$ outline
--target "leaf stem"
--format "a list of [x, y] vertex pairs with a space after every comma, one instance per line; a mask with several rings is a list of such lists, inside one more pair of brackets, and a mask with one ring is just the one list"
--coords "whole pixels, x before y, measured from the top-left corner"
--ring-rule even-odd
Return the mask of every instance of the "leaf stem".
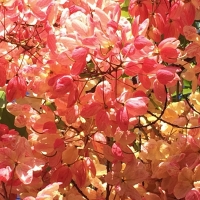
[[77, 185], [73, 179], [71, 181], [74, 186], [77, 190], [85, 199], [89, 200], [89, 199], [82, 191]]

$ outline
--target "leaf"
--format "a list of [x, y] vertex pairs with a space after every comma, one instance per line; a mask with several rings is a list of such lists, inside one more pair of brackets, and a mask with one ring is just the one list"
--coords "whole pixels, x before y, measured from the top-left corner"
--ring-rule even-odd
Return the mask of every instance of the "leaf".
[[20, 128], [16, 127], [14, 124], [14, 122], [15, 116], [9, 113], [6, 108], [3, 108], [2, 114], [1, 116], [0, 123], [5, 124], [10, 128], [8, 129], [14, 129], [19, 132], [20, 136], [27, 138], [28, 138], [28, 134], [26, 130], [26, 127]]
[[107, 127], [109, 126], [110, 122], [108, 113], [104, 110], [101, 110], [97, 113], [96, 118], [96, 125], [99, 131], [104, 131], [106, 128]]
[[151, 59], [147, 57], [148, 58], [144, 58], [143, 65], [142, 64], [142, 69], [145, 73], [149, 73], [153, 71], [156, 67], [157, 61], [156, 63], [155, 59]]
[[129, 7], [130, 0], [125, 0], [123, 4], [122, 3], [121, 8], [127, 8], [128, 11], [128, 5]]
[[53, 35], [53, 31], [50, 31], [49, 35], [47, 37], [47, 42], [49, 49], [53, 52], [51, 53], [55, 53], [57, 48], [56, 43], [56, 37], [54, 33]]
[[131, 98], [126, 101], [125, 105], [129, 114], [133, 117], [134, 117], [140, 116], [146, 114], [147, 110], [147, 105], [146, 105], [149, 100], [147, 97], [138, 97], [134, 98]]
[[128, 10], [127, 12], [128, 7], [124, 8], [121, 10], [121, 16], [128, 18], [130, 17]]
[[85, 108], [84, 106], [80, 114], [82, 117], [87, 118], [91, 117], [97, 114], [97, 113], [101, 108], [102, 110], [102, 105], [100, 103], [96, 102], [93, 102], [90, 104], [85, 105]]
[[162, 84], [157, 80], [155, 80], [153, 84], [154, 93], [156, 98], [163, 103], [167, 100], [166, 99], [167, 95], [165, 90], [165, 86]]
[[164, 68], [163, 69], [159, 69], [156, 74], [158, 80], [161, 84], [165, 85], [169, 83], [171, 81], [172, 81], [175, 76], [175, 73], [171, 72], [171, 71]]
[[123, 155], [122, 149], [120, 148], [120, 144], [118, 143], [119, 144], [115, 143], [114, 143], [112, 147], [112, 152], [115, 157], [119, 160], [121, 160]]
[[125, 67], [124, 73], [127, 75], [131, 76], [135, 76], [138, 75], [138, 74], [141, 70], [142, 69], [138, 66], [139, 65], [133, 62], [129, 62]]
[[149, 42], [151, 41], [149, 40], [144, 36], [139, 35], [139, 36], [136, 37], [134, 41], [134, 43], [135, 47], [139, 50], [143, 49], [144, 47], [149, 45], [149, 46], [153, 43]]
[[0, 119], [1, 121], [1, 117], [3, 113], [3, 109], [5, 108], [6, 103], [6, 99], [5, 92], [4, 91], [0, 91]]
[[6, 83], [6, 70], [4, 66], [0, 66], [0, 87], [3, 87]]
[[73, 145], [74, 146], [70, 146], [66, 147], [66, 150], [62, 152], [62, 161], [66, 164], [71, 164], [75, 162], [78, 157], [78, 149]]
[[96, 169], [93, 161], [88, 157], [86, 157], [85, 160], [84, 165], [85, 163], [86, 168], [90, 171], [93, 178], [95, 178], [96, 174]]
[[38, 191], [37, 200], [41, 200], [45, 198], [43, 197], [49, 197], [46, 199], [53, 199], [53, 197], [55, 197], [57, 195], [59, 187], [59, 185], [63, 184], [59, 182], [55, 182], [55, 183], [47, 185], [44, 189], [39, 192]]
[[20, 163], [16, 168], [16, 173], [18, 177], [23, 184], [30, 184], [32, 182], [33, 176], [33, 170], [32, 172], [31, 167], [23, 163]]
[[21, 76], [14, 76], [9, 82], [6, 88], [6, 95], [7, 101], [11, 102], [12, 101], [16, 99], [25, 97], [27, 90], [27, 84], [25, 78]]
[[116, 116], [116, 120], [118, 125], [122, 131], [126, 131], [128, 128], [129, 120], [127, 111], [126, 107], [124, 107], [120, 108], [117, 112]]
[[85, 185], [86, 181], [86, 170], [85, 166], [83, 162], [83, 160], [78, 160], [78, 161], [74, 163], [71, 167], [72, 172], [75, 177], [75, 180], [78, 187], [81, 188]]
[[54, 171], [51, 177], [51, 180], [52, 184], [54, 182], [62, 182], [62, 186], [65, 187], [67, 187], [70, 183], [72, 178], [72, 174], [70, 168], [67, 166], [64, 165], [60, 167]]
[[174, 194], [177, 199], [179, 199], [184, 198], [187, 193], [188, 192], [193, 188], [192, 184], [188, 181], [182, 181], [178, 182], [174, 188]]

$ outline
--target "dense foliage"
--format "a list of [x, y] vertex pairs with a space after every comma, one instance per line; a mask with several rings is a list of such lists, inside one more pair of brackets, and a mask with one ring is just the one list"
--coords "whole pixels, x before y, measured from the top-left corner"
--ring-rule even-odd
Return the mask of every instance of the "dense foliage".
[[196, 200], [200, 199], [200, 57], [200, 37], [199, 33], [200, 7], [200, 0], [125, 0], [0, 0], [0, 11], [0, 164], [0, 200], [15, 200], [18, 194], [21, 199], [28, 200], [133, 200], [172, 200], [177, 199]]

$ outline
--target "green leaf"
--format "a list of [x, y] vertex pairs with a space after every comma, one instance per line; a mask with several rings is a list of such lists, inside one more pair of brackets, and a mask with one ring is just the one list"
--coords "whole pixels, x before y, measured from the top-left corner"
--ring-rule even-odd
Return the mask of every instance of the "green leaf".
[[58, 129], [63, 129], [61, 130], [66, 129], [67, 126], [66, 125], [64, 122], [65, 121], [60, 120], [62, 119], [60, 118], [58, 123], [56, 125]]
[[4, 91], [0, 91], [0, 120], [1, 120], [3, 112], [3, 110], [5, 107], [6, 103], [6, 99], [5, 92]]
[[192, 89], [190, 88], [184, 88], [182, 93], [183, 95], [187, 95], [192, 93]]
[[192, 81], [183, 80], [183, 84], [185, 88], [191, 88], [191, 85]]
[[55, 103], [54, 102], [46, 101], [45, 104], [47, 106], [53, 111], [57, 110], [56, 109]]
[[179, 38], [180, 42], [179, 48], [180, 46], [181, 49], [185, 49], [185, 47], [191, 42], [189, 41], [185, 38], [186, 37], [180, 34]]
[[128, 7], [130, 2], [130, 0], [125, 0], [123, 4], [121, 4], [121, 8], [126, 7]]
[[128, 11], [124, 10], [121, 10], [121, 16], [128, 18], [131, 16], [129, 14]]
[[128, 11], [128, 7], [130, 2], [130, 0], [125, 0], [123, 4], [121, 6], [121, 16], [122, 16], [128, 19], [129, 21], [131, 19]]
[[4, 91], [0, 91], [0, 108], [4, 108], [6, 103], [6, 99], [5, 92]]

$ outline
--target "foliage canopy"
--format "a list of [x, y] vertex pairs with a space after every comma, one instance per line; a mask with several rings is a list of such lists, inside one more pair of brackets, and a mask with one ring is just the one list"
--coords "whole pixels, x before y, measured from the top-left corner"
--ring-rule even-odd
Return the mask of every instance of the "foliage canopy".
[[200, 199], [200, 117], [200, 50], [200, 2], [196, 0], [124, 0], [1, 0], [0, 5], [0, 182], [0, 200], [14, 200], [18, 194], [21, 199], [28, 200], [85, 200], [147, 200]]

